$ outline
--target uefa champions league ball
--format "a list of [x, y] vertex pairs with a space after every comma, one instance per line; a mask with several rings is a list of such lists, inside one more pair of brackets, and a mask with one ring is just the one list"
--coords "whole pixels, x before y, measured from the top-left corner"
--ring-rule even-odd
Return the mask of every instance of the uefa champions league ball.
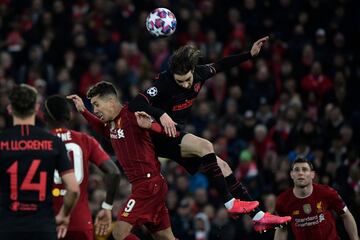
[[168, 9], [164, 8], [158, 8], [154, 10], [148, 15], [148, 16], [146, 20], [146, 27], [147, 29], [152, 35], [157, 37], [162, 36], [169, 36], [175, 32], [177, 23], [175, 15]]

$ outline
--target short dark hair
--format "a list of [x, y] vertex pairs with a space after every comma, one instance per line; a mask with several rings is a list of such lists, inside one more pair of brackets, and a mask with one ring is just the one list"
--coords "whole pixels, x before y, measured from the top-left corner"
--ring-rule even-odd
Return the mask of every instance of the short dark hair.
[[295, 159], [291, 166], [291, 170], [293, 170], [295, 164], [300, 163], [307, 163], [312, 171], [314, 170], [314, 166], [313, 166], [312, 162], [307, 159], [302, 157], [299, 157]]
[[116, 90], [115, 86], [111, 83], [103, 81], [100, 82], [90, 87], [87, 93], [87, 98], [90, 99], [96, 96], [103, 97], [103, 96], [112, 95], [118, 96], [117, 90]]
[[34, 114], [35, 112], [35, 107], [37, 100], [37, 94], [38, 94], [36, 89], [26, 84], [20, 84], [22, 85], [17, 85], [13, 87], [9, 93], [8, 97], [11, 105], [12, 107], [13, 115], [20, 118], [25, 118], [30, 116]]
[[70, 110], [70, 106], [65, 98], [59, 95], [52, 95], [45, 100], [44, 105], [44, 113], [47, 120], [48, 121], [52, 124], [66, 123], [70, 121], [71, 115]]
[[177, 50], [173, 53], [170, 59], [170, 71], [174, 74], [184, 75], [185, 74], [194, 69], [198, 62], [200, 56], [200, 52], [195, 46], [191, 45], [185, 45]]

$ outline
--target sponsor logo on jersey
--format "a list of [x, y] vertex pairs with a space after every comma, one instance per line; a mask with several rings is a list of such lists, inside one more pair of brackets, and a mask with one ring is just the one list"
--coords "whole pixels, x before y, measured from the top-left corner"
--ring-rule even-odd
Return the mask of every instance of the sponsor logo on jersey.
[[114, 139], [118, 139], [125, 138], [124, 130], [122, 129], [114, 129], [110, 131], [110, 138]]
[[118, 127], [115, 125], [121, 125], [121, 119], [119, 119], [116, 124], [113, 121], [111, 122], [110, 133], [110, 138], [114, 139], [118, 139], [125, 138], [124, 130], [120, 128], [116, 128]]
[[124, 217], [128, 217], [129, 215], [129, 213], [125, 212], [123, 212], [122, 215]]
[[183, 110], [192, 106], [195, 99], [196, 98], [190, 100], [186, 100], [184, 103], [178, 104], [174, 106], [173, 105], [172, 111], [176, 111]]
[[304, 203], [303, 208], [304, 213], [309, 214], [311, 213], [312, 209], [311, 210], [311, 205], [309, 204], [305, 204]]
[[20, 211], [34, 211], [38, 210], [38, 206], [35, 204], [23, 203], [17, 201], [13, 202], [10, 206], [10, 209], [15, 212]]

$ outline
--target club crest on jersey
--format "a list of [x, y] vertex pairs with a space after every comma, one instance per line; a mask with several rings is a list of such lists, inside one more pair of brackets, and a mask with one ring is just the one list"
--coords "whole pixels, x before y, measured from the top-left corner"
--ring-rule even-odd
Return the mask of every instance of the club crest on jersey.
[[199, 92], [201, 87], [200, 83], [196, 83], [194, 86], [194, 90], [195, 92]]
[[305, 204], [304, 203], [303, 208], [304, 213], [309, 214], [311, 213], [312, 209], [311, 210], [311, 205], [309, 204]]
[[156, 87], [152, 87], [147, 90], [147, 94], [151, 96], [152, 97], [156, 96], [158, 92], [157, 88]]

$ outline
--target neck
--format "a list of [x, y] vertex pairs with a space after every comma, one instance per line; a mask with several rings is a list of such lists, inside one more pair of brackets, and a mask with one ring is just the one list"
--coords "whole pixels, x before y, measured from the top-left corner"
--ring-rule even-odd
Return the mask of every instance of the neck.
[[35, 114], [34, 114], [30, 116], [25, 118], [20, 118], [13, 115], [13, 123], [14, 127], [16, 125], [35, 125]]
[[32, 116], [24, 118], [20, 118], [15, 116], [13, 116], [13, 125], [35, 125], [35, 115], [32, 115]]
[[119, 103], [119, 105], [118, 103], [114, 109], [114, 116], [112, 120], [114, 120], [119, 114], [123, 107], [123, 105]]
[[295, 186], [293, 189], [293, 191], [294, 195], [298, 198], [305, 198], [311, 195], [313, 191], [313, 185], [312, 183], [304, 187], [299, 187]]

